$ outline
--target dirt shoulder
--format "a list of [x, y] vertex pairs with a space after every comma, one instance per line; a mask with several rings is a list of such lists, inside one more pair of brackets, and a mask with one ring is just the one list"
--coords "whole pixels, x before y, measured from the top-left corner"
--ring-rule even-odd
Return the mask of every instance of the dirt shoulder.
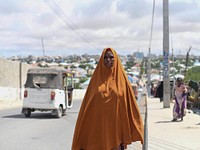
[[22, 107], [22, 100], [12, 101], [7, 101], [3, 100], [5, 101], [1, 100], [0, 101], [0, 110], [11, 109], [11, 108]]

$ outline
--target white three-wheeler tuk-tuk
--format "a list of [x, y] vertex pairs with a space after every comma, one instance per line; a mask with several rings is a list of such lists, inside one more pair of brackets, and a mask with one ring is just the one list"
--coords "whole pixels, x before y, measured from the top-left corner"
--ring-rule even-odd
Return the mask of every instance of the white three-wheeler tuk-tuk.
[[32, 112], [36, 111], [51, 111], [53, 116], [55, 116], [58, 118], [62, 117], [63, 114], [65, 114], [67, 108], [71, 108], [73, 104], [73, 83], [72, 74], [66, 70], [65, 69], [55, 68], [33, 68], [28, 70], [26, 83], [25, 84], [24, 97], [22, 109], [22, 113], [27, 117], [30, 117]]

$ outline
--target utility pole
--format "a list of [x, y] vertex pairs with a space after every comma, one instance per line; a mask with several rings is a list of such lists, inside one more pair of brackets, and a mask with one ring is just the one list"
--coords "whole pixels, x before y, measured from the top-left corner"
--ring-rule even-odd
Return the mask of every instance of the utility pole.
[[186, 64], [185, 73], [185, 77], [186, 79], [187, 69], [189, 57], [189, 53], [192, 47], [190, 46], [189, 50], [187, 51], [186, 58]]
[[169, 4], [168, 0], [163, 0], [163, 65], [163, 91], [163, 107], [166, 108], [170, 108], [170, 85], [169, 68]]
[[150, 56], [151, 52], [149, 47], [149, 53], [147, 57], [147, 79], [148, 77], [147, 86], [148, 94], [150, 97], [151, 93], [151, 54]]
[[45, 53], [43, 41], [43, 37], [41, 40], [42, 45], [43, 55], [45, 58]]

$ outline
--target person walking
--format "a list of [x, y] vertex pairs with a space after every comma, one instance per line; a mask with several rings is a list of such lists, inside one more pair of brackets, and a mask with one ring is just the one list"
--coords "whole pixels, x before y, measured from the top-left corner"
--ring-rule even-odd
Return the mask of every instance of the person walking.
[[142, 119], [139, 110], [131, 85], [123, 68], [116, 52], [113, 48], [105, 48], [103, 51], [98, 64], [95, 70], [91, 79], [85, 95], [82, 102], [75, 128], [72, 146], [72, 150], [121, 150], [126, 149], [128, 144], [137, 141], [141, 141], [142, 144], [144, 140], [144, 131]]
[[186, 112], [185, 109], [186, 111], [187, 97], [187, 89], [186, 87], [183, 83], [183, 82], [182, 78], [178, 77], [176, 81], [175, 94], [175, 101], [173, 109], [173, 120], [171, 121], [178, 121], [176, 120], [181, 119], [181, 121], [183, 121], [183, 117], [184, 117]]
[[161, 103], [163, 100], [163, 81], [160, 81], [156, 91], [156, 95], [155, 93], [156, 96], [154, 97], [159, 97]]

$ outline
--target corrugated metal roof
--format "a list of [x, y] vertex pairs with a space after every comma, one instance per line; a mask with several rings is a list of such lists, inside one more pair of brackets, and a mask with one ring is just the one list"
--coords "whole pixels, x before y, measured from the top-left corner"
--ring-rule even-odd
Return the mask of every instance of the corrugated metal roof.
[[70, 74], [72, 73], [64, 69], [58, 68], [32, 68], [28, 70], [28, 74], [51, 74], [66, 73], [70, 73]]

